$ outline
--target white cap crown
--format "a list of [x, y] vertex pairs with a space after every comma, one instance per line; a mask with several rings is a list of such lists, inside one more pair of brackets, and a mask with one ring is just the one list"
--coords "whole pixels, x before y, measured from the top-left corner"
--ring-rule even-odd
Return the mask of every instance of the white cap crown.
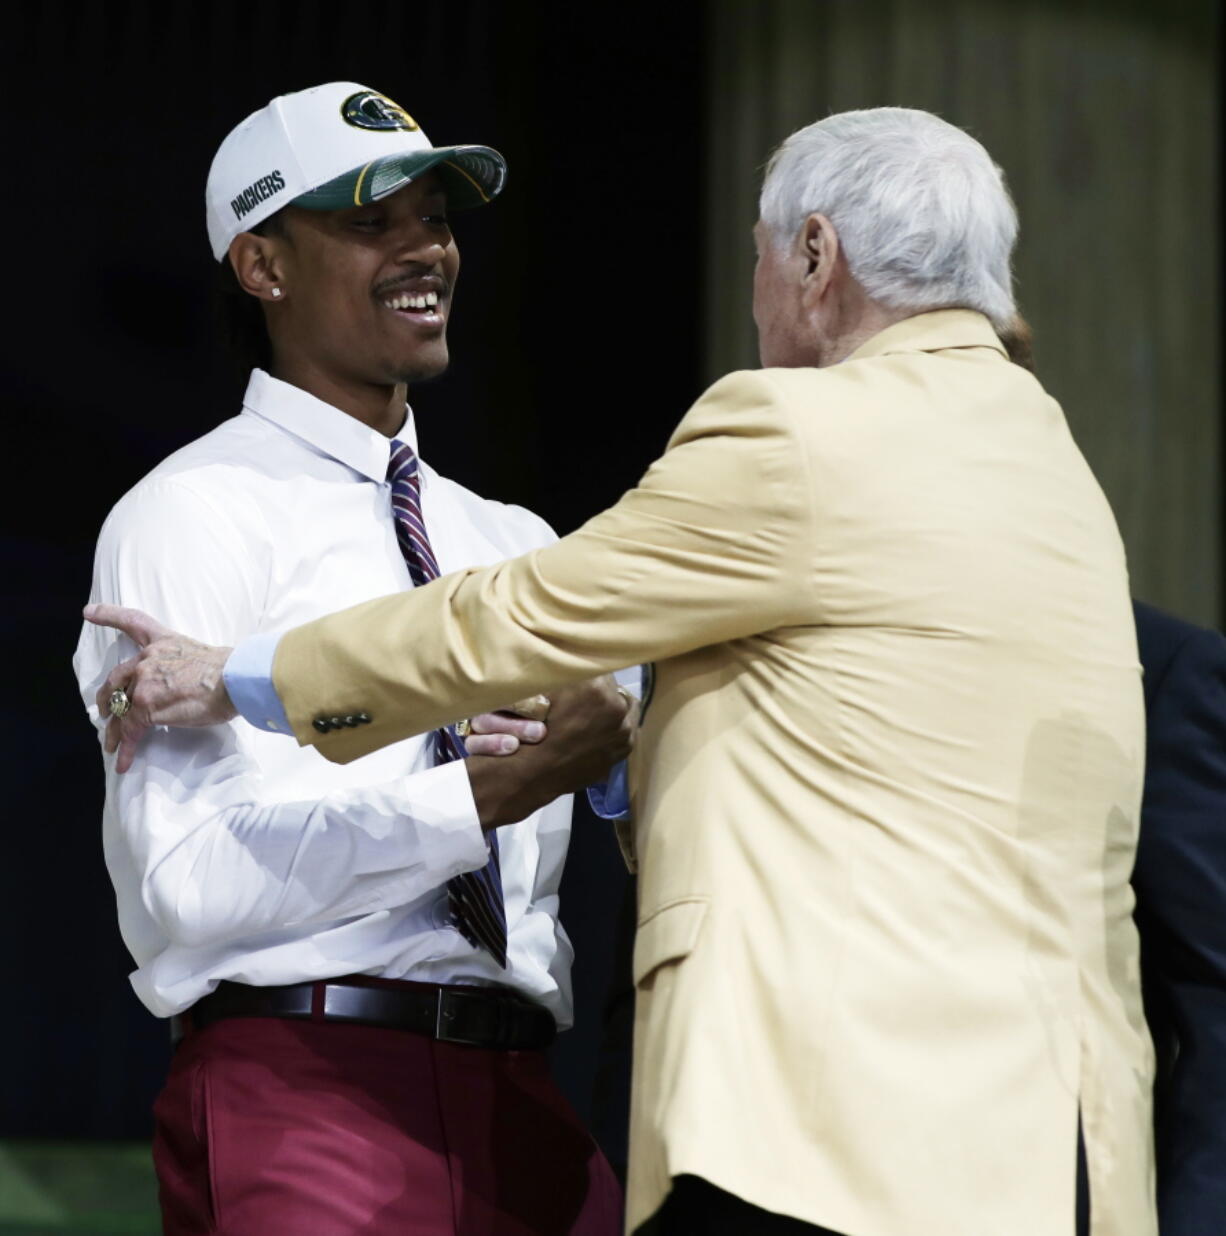
[[216, 260], [223, 260], [234, 237], [291, 203], [311, 209], [328, 210], [366, 204], [397, 190], [428, 169], [435, 167], [445, 180], [450, 206], [458, 208], [482, 204], [497, 195], [505, 184], [506, 164], [498, 153], [485, 146], [434, 147], [408, 112], [386, 97], [355, 82], [334, 82], [278, 97], [242, 121], [221, 143], [210, 168], [205, 194], [209, 241]]

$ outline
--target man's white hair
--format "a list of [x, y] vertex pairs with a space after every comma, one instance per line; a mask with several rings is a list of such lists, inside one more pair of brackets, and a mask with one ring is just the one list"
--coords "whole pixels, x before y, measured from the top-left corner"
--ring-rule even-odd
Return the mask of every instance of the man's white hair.
[[1000, 332], [1016, 315], [1010, 261], [1017, 234], [1017, 215], [1000, 170], [980, 143], [960, 129], [925, 111], [885, 107], [839, 113], [794, 132], [780, 145], [769, 162], [760, 198], [760, 216], [777, 246], [793, 242], [804, 219], [815, 212], [828, 216], [837, 233], [851, 273], [871, 299], [887, 309], [918, 312], [941, 308], [965, 307], [985, 314]]

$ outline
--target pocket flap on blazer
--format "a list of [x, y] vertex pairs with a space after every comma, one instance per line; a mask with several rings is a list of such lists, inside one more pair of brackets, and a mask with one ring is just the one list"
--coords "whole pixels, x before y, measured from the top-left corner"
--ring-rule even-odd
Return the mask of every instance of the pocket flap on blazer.
[[655, 969], [666, 962], [679, 959], [687, 955], [695, 945], [708, 905], [707, 897], [687, 897], [664, 904], [652, 912], [638, 924], [633, 955], [633, 978], [636, 985]]

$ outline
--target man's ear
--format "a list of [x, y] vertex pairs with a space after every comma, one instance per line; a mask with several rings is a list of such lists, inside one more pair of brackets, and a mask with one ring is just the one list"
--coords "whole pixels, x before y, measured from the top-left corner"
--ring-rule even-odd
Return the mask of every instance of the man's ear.
[[833, 225], [825, 215], [813, 214], [806, 217], [801, 226], [797, 242], [805, 264], [804, 280], [808, 291], [820, 297], [825, 291], [833, 275], [840, 250], [839, 240]]
[[229, 247], [228, 258], [237, 281], [242, 289], [261, 300], [272, 302], [284, 299], [287, 291], [284, 279], [284, 261], [275, 237], [261, 236], [251, 232], [241, 232], [233, 239]]

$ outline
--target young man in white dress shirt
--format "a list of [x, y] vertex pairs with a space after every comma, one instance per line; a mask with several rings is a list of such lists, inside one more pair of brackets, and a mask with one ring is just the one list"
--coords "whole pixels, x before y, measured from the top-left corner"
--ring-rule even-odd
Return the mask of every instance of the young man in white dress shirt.
[[[155, 1153], [166, 1232], [256, 1236], [382, 1233], [612, 1236], [620, 1230], [620, 1195], [606, 1163], [548, 1078], [541, 1049], [571, 1019], [570, 945], [558, 921], [558, 885], [569, 838], [571, 791], [599, 778], [627, 749], [626, 701], [605, 681], [554, 696], [546, 741], [524, 721], [507, 726], [525, 743], [511, 758], [463, 754], [453, 731], [411, 739], [344, 767], [246, 724], [155, 732], [125, 775], [108, 759], [103, 841], [138, 995], [155, 1015], [175, 1018], [181, 1040], [156, 1111]], [[483, 500], [421, 463], [406, 387], [447, 367], [446, 324], [459, 261], [446, 210], [489, 201], [503, 187], [503, 159], [486, 147], [433, 148], [403, 108], [355, 83], [338, 82], [278, 98], [238, 126], [221, 145], [208, 178], [208, 224], [215, 258], [231, 266], [239, 292], [262, 309], [273, 366], [252, 371], [241, 413], [165, 460], [116, 505], [100, 534], [92, 599], [145, 608], [218, 644], [284, 630], [334, 609], [410, 586], [433, 573], [508, 558], [555, 539], [546, 524], [528, 511]], [[75, 663], [86, 705], [127, 646], [108, 629], [86, 626]], [[282, 715], [269, 715], [267, 730], [287, 729]], [[360, 726], [358, 715], [326, 722]]]

